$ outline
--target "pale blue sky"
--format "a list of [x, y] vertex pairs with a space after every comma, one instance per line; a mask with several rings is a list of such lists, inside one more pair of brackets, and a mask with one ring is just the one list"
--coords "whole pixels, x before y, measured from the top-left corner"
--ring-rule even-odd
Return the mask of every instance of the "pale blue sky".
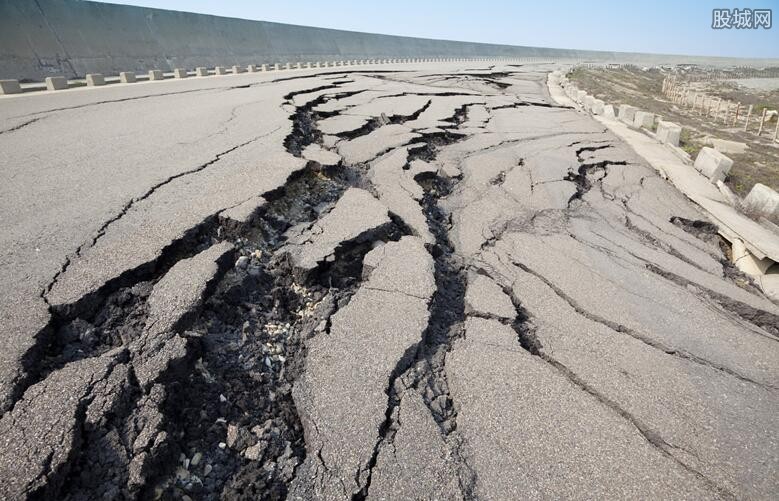
[[118, 3], [242, 18], [369, 32], [455, 40], [549, 47], [677, 54], [742, 57], [779, 58], [779, 27], [775, 18], [771, 30], [711, 30], [713, 8], [730, 8], [773, 9], [774, 16], [779, 15], [779, 0], [760, 0], [734, 3], [729, 0], [710, 1], [658, 0], [639, 2], [628, 0], [535, 0], [531, 2], [504, 0], [487, 0], [473, 1], [451, 0], [328, 1], [305, 0], [268, 1], [260, 0], [112, 0]]

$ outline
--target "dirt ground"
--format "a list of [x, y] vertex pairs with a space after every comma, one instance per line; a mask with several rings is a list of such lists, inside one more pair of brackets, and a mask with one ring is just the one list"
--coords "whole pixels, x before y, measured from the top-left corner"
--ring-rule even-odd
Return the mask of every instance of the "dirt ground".
[[[700, 149], [707, 144], [708, 137], [747, 144], [747, 148], [742, 153], [730, 152], [725, 154], [734, 160], [734, 165], [725, 183], [743, 198], [756, 183], [761, 183], [779, 191], [779, 143], [772, 141], [776, 118], [766, 123], [761, 138], [756, 137], [757, 123], [756, 118], [764, 108], [771, 110], [779, 109], [779, 79], [719, 80], [702, 80], [693, 82], [693, 88], [710, 96], [754, 106], [748, 132], [743, 131], [743, 123], [735, 127], [726, 126], [720, 121], [715, 123], [713, 117], [703, 117], [671, 102], [662, 94], [662, 84], [665, 77], [673, 73], [665, 69], [617, 68], [577, 68], [569, 76], [580, 88], [613, 105], [629, 104], [659, 115], [664, 119], [680, 124], [683, 128], [680, 146], [694, 159]], [[706, 75], [703, 69], [686, 75], [692, 80], [697, 80]], [[750, 85], [750, 80], [761, 80], [761, 85]], [[765, 85], [767, 80], [777, 80], [777, 85]], [[686, 78], [677, 74], [677, 78]]]

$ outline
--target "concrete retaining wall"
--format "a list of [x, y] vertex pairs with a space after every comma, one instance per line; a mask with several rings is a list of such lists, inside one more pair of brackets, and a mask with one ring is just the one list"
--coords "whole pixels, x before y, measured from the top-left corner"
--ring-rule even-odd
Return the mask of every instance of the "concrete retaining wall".
[[[374, 58], [456, 57], [461, 58], [496, 57], [544, 57], [593, 61], [617, 61], [670, 62], [675, 56], [635, 55], [620, 53], [567, 50], [436, 40], [372, 34], [212, 16], [198, 14], [74, 0], [0, 0], [0, 78], [40, 81], [46, 76], [61, 75], [71, 78], [83, 77], [87, 73], [118, 74], [122, 71], [147, 72], [152, 69], [171, 71], [175, 68], [187, 68], [276, 63]], [[693, 62], [707, 58], [681, 58], [682, 61]]]
[[362, 33], [220, 17], [189, 13], [73, 0], [0, 0], [0, 77], [23, 80], [42, 80], [45, 76], [62, 75], [72, 78], [82, 77], [87, 73], [117, 74], [121, 71], [147, 72], [151, 69], [170, 71], [177, 67], [186, 68], [243, 65], [263, 63], [396, 57], [448, 57], [577, 55], [577, 51], [567, 51], [433, 40]]

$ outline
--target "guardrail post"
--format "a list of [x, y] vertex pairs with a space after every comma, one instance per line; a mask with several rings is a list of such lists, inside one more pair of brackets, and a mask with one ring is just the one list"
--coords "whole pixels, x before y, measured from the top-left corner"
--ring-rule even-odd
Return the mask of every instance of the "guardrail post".
[[68, 88], [68, 82], [66, 78], [62, 76], [57, 76], [55, 77], [47, 77], [45, 78], [47, 90], [53, 91], [54, 90], [60, 90]]
[[7, 94], [12, 94], [21, 93], [22, 91], [21, 87], [18, 80], [12, 79], [5, 79], [0, 81], [0, 94], [6, 95]]

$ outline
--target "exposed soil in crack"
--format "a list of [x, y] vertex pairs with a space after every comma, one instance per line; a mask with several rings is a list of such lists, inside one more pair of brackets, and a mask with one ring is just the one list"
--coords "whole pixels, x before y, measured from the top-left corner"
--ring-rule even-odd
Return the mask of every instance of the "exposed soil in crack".
[[596, 162], [585, 162], [581, 155], [587, 151], [596, 151], [612, 147], [610, 144], [589, 146], [576, 149], [576, 156], [580, 165], [576, 173], [571, 172], [563, 179], [575, 183], [576, 187], [576, 191], [570, 198], [568, 202], [569, 208], [575, 200], [581, 200], [584, 195], [591, 189], [594, 183], [600, 183], [608, 174], [607, 167], [610, 165], [627, 165], [627, 161], [611, 161], [607, 160]]
[[[368, 496], [373, 470], [382, 447], [391, 446], [399, 425], [395, 420], [396, 409], [400, 402], [404, 389], [413, 388], [418, 391], [440, 429], [443, 436], [448, 437], [456, 428], [456, 410], [449, 391], [445, 366], [446, 353], [450, 350], [454, 341], [463, 335], [465, 282], [465, 275], [462, 260], [456, 253], [448, 235], [451, 225], [450, 216], [439, 206], [439, 199], [450, 194], [454, 184], [454, 180], [436, 176], [425, 176], [417, 180], [425, 192], [421, 203], [429, 228], [436, 241], [428, 249], [434, 259], [434, 271], [436, 290], [430, 305], [430, 320], [421, 340], [399, 360], [390, 378], [387, 389], [388, 403], [372, 458], [368, 462], [368, 476], [361, 490], [352, 496], [352, 500], [365, 500]], [[424, 145], [409, 149], [408, 162], [418, 159], [433, 161], [439, 149], [466, 136], [448, 132], [423, 136]], [[452, 437], [451, 446], [460, 466], [459, 477], [461, 491], [469, 498], [475, 486], [475, 474], [459, 455], [459, 437]], [[452, 120], [459, 125], [466, 119], [464, 112], [458, 112]]]
[[[285, 258], [276, 253], [285, 242], [284, 232], [296, 223], [313, 221], [331, 207], [349, 186], [371, 188], [364, 175], [365, 165], [324, 168], [311, 161], [305, 173], [288, 183], [283, 190], [263, 196], [268, 202], [246, 227], [229, 230], [242, 254], [250, 259], [246, 268], [236, 267], [225, 275], [192, 328], [202, 341], [196, 365], [165, 404], [173, 455], [178, 455], [179, 465], [166, 468], [146, 490], [175, 500], [194, 495], [200, 499], [285, 499], [288, 486], [306, 455], [302, 428], [291, 393], [293, 383], [304, 367], [306, 338], [329, 331], [329, 318], [347, 302], [361, 281], [362, 259], [377, 241], [391, 241], [411, 232], [393, 215], [392, 223], [354, 241], [344, 242], [336, 249], [333, 260], [322, 265], [302, 282], [296, 282]], [[333, 96], [322, 96], [298, 108], [293, 117], [293, 132], [284, 144], [293, 155], [322, 136], [316, 128], [317, 115], [312, 109], [331, 98], [344, 97], [344, 93]], [[198, 455], [197, 465], [192, 469], [192, 460]]]
[[[301, 106], [297, 107], [295, 112], [290, 118], [293, 125], [293, 131], [284, 139], [284, 146], [293, 156], [301, 157], [304, 149], [311, 144], [322, 144], [322, 134], [316, 125], [316, 121], [339, 114], [337, 112], [327, 113], [313, 111], [316, 107], [332, 99], [341, 99], [364, 92], [363, 90], [321, 95]], [[284, 97], [290, 105], [294, 95], [314, 92], [309, 90], [288, 94]], [[329, 89], [337, 89], [339, 84], [334, 84], [318, 88], [318, 90]]]
[[[73, 255], [67, 259], [59, 271], [41, 293], [41, 297], [49, 304], [47, 296], [62, 274], [66, 272], [73, 260], [79, 257], [88, 248], [95, 246], [99, 239], [103, 237], [110, 226], [123, 217], [138, 203], [151, 197], [156, 191], [177, 179], [200, 172], [216, 163], [224, 156], [238, 149], [258, 140], [276, 131], [273, 131], [256, 137], [216, 154], [211, 160], [192, 169], [178, 173], [163, 180], [152, 186], [143, 194], [128, 201], [116, 215], [104, 222], [90, 241], [80, 246]], [[121, 276], [105, 286], [95, 293], [84, 297], [77, 304], [65, 306], [65, 316], [73, 316], [82, 310], [94, 306], [95, 298], [105, 296], [106, 291], [114, 289], [118, 287], [117, 283], [127, 282], [127, 277]], [[214, 225], [212, 220], [206, 220], [201, 226], [190, 231], [190, 233], [201, 233], [205, 227]], [[189, 234], [181, 240], [187, 242], [192, 238]], [[181, 247], [181, 242], [177, 242], [171, 245]], [[130, 274], [135, 275], [138, 270], [132, 270]]]
[[719, 243], [718, 232], [716, 225], [707, 221], [695, 220], [691, 220], [676, 216], [670, 218], [670, 222], [675, 225], [694, 236], [704, 241], [717, 244]]
[[[162, 251], [160, 258], [124, 273], [74, 304], [51, 309], [52, 318], [34, 355], [26, 361], [30, 376], [20, 384], [16, 395], [69, 364], [115, 352], [114, 366], [107, 377], [91, 386], [107, 385], [115, 397], [94, 422], [89, 419], [90, 405], [97, 400], [91, 389], [79, 404], [72, 457], [38, 494], [56, 499], [123, 498], [162, 499], [286, 499], [289, 486], [307, 455], [302, 427], [290, 390], [305, 367], [307, 339], [329, 333], [331, 316], [349, 302], [362, 281], [362, 258], [379, 242], [394, 241], [413, 232], [392, 213], [390, 223], [340, 244], [332, 255], [309, 275], [295, 276], [287, 256], [278, 251], [286, 244], [285, 232], [295, 224], [313, 222], [331, 210], [347, 188], [358, 187], [376, 194], [368, 178], [368, 164], [325, 166], [309, 161], [305, 168], [290, 177], [282, 188], [261, 195], [265, 201], [244, 224], [212, 215]], [[415, 178], [424, 191], [420, 204], [434, 242], [425, 246], [433, 258], [436, 289], [429, 306], [430, 319], [421, 339], [399, 359], [386, 384], [387, 406], [367, 469], [356, 472], [359, 491], [353, 493], [353, 500], [369, 499], [372, 474], [383, 449], [394, 446], [400, 401], [410, 388], [420, 395], [457, 462], [462, 497], [475, 500], [476, 475], [460, 453], [462, 438], [457, 429], [457, 406], [449, 391], [446, 358], [455, 341], [464, 336], [466, 270], [448, 235], [453, 223], [440, 201], [451, 193], [458, 181], [426, 171]], [[236, 248], [207, 287], [202, 306], [174, 330], [186, 341], [186, 353], [158, 374], [152, 385], [143, 385], [130, 345], [142, 335], [149, 315], [148, 299], [154, 287], [175, 264], [219, 242], [231, 242]], [[517, 315], [511, 320], [473, 313], [512, 326], [520, 346], [556, 369], [573, 384], [634, 425], [647, 442], [726, 496], [730, 494], [684, 463], [659, 434], [544, 350], [533, 319], [510, 287], [501, 287], [513, 302]], [[370, 90], [340, 92], [347, 71], [338, 70], [326, 85], [287, 93], [284, 106], [294, 105], [296, 95], [315, 95], [291, 114], [292, 131], [283, 141], [288, 153], [300, 157], [307, 146], [324, 142], [316, 121], [343, 113], [316, 111], [319, 105]], [[443, 132], [421, 134], [408, 145], [407, 170], [415, 159], [434, 162], [441, 148], [467, 137], [456, 130], [466, 121], [470, 104], [457, 107], [451, 117], [441, 119]], [[778, 337], [779, 318], [710, 291], [647, 263], [647, 269], [719, 303], [724, 309]], [[582, 316], [666, 353], [760, 384], [688, 353], [668, 348], [636, 331], [584, 310], [551, 282], [519, 263], [512, 263], [543, 281]], [[583, 160], [583, 153], [611, 147], [594, 142], [575, 151], [580, 167], [565, 178], [577, 185], [568, 207], [602, 182], [610, 165], [627, 165], [623, 162]], [[401, 124], [416, 119], [431, 106], [432, 98], [412, 114], [374, 117], [358, 129], [337, 134], [342, 139], [355, 139], [388, 124]], [[161, 186], [181, 176], [209, 167], [230, 149], [197, 169], [171, 177], [130, 203], [86, 245], [95, 245], [109, 225]], [[670, 221], [702, 239], [714, 241], [712, 229], [703, 222], [674, 218]], [[510, 72], [463, 74], [502, 90], [512, 85], [498, 80]], [[137, 448], [136, 441], [149, 429], [155, 430], [154, 445]], [[561, 107], [545, 103], [519, 102], [490, 110], [526, 106]], [[493, 245], [512, 224], [512, 220], [481, 247]], [[673, 249], [653, 239], [650, 244], [682, 259]], [[488, 182], [502, 186], [508, 171], [501, 171]], [[436, 96], [475, 96], [454, 92], [408, 94]], [[627, 221], [627, 228], [648, 239], [652, 237]], [[318, 74], [276, 79], [272, 82], [322, 76]], [[352, 73], [381, 73], [354, 69]]]
[[331, 75], [336, 76], [345, 76], [351, 74], [365, 74], [369, 76], [374, 73], [379, 74], [390, 73], [403, 73], [408, 70], [378, 70], [356, 69], [340, 69], [344, 67], [339, 67], [339, 69], [332, 71], [326, 71], [305, 75], [298, 75], [274, 79], [268, 83], [276, 83], [285, 81], [306, 79], [329, 76]]
[[485, 72], [459, 72], [454, 74], [446, 73], [430, 74], [426, 76], [431, 77], [435, 77], [439, 76], [450, 77], [462, 77], [464, 76], [478, 78], [503, 78], [508, 77], [512, 75], [512, 73], [501, 71], [493, 71], [485, 70]]
[[[285, 259], [276, 253], [285, 242], [284, 231], [297, 223], [314, 221], [333, 206], [348, 187], [372, 189], [365, 176], [366, 165], [325, 167], [310, 161], [305, 168], [292, 176], [282, 188], [261, 195], [266, 201], [246, 224], [211, 216], [162, 251], [158, 260], [126, 272], [74, 304], [52, 309], [52, 319], [34, 361], [31, 357], [29, 377], [19, 385], [18, 394], [68, 364], [116, 351], [114, 358], [123, 371], [112, 384], [114, 399], [97, 424], [86, 419], [91, 396], [79, 408], [73, 452], [58, 476], [53, 476], [45, 491], [61, 499], [81, 499], [95, 495], [113, 498], [284, 499], [290, 482], [306, 454], [302, 429], [291, 394], [291, 385], [304, 366], [306, 338], [329, 329], [329, 317], [348, 301], [361, 280], [361, 261], [376, 241], [397, 240], [411, 231], [398, 219], [357, 240], [340, 243], [333, 257], [303, 283], [296, 283]], [[220, 241], [232, 241], [244, 264], [222, 263], [219, 273], [206, 289], [202, 311], [177, 328], [186, 341], [186, 353], [159, 374], [151, 387], [141, 387], [135, 374], [132, 343], [143, 334], [148, 315], [148, 300], [155, 284], [177, 263]], [[317, 116], [312, 110], [318, 104], [350, 93], [320, 96], [293, 113], [293, 131], [284, 143], [294, 156], [321, 137], [315, 125]], [[152, 432], [155, 446], [137, 451], [138, 435]]]
[[103, 286], [72, 304], [49, 308], [50, 318], [48, 325], [38, 334], [37, 347], [26, 354], [23, 360], [26, 376], [18, 382], [14, 392], [14, 402], [32, 385], [45, 379], [51, 372], [72, 362], [100, 355], [114, 348], [125, 345], [138, 337], [145, 326], [147, 309], [146, 302], [153, 286], [178, 261], [194, 256], [215, 242], [218, 220], [213, 215], [189, 230], [180, 238], [163, 249], [158, 258], [137, 268], [128, 270], [108, 282]]
[[552, 108], [569, 109], [573, 108], [569, 106], [559, 105], [551, 103], [539, 102], [524, 101], [520, 101], [515, 103], [503, 105], [496, 106], [491, 108], [492, 111], [504, 109], [516, 109], [522, 107], [533, 107]]
[[[166, 407], [173, 428], [169, 433], [176, 437], [173, 446], [180, 459], [179, 466], [155, 486], [174, 499], [193, 494], [200, 499], [285, 499], [289, 483], [306, 454], [303, 432], [291, 394], [292, 385], [304, 366], [306, 338], [326, 331], [329, 318], [347, 302], [359, 283], [362, 258], [371, 248], [371, 241], [397, 240], [406, 231], [393, 225], [387, 231], [358, 244], [343, 243], [333, 260], [306, 283], [296, 283], [285, 262], [274, 255], [284, 241], [278, 226], [263, 225], [239, 241], [242, 255], [251, 256], [247, 269], [236, 268], [227, 273], [192, 329], [201, 336], [203, 344], [195, 370], [189, 374]], [[292, 191], [270, 205], [268, 213], [279, 212], [278, 205], [298, 204], [297, 191]], [[185, 472], [181, 468], [200, 452], [203, 462]], [[285, 209], [285, 226], [296, 222]], [[260, 217], [259, 221], [280, 223], [282, 219]], [[343, 186], [330, 188], [342, 192]]]
[[[108, 496], [176, 499], [285, 499], [287, 486], [305, 455], [302, 430], [291, 395], [291, 385], [301, 370], [305, 356], [304, 339], [325, 330], [329, 317], [352, 296], [362, 271], [354, 266], [371, 248], [371, 240], [397, 240], [409, 230], [394, 223], [361, 243], [344, 242], [336, 251], [335, 259], [304, 284], [295, 283], [284, 260], [275, 254], [284, 243], [284, 232], [295, 223], [312, 221], [348, 188], [363, 178], [358, 174], [346, 175], [343, 167], [331, 175], [313, 162], [307, 169], [290, 180], [284, 188], [264, 195], [267, 202], [250, 223], [240, 226], [215, 223], [210, 234], [201, 236], [213, 242], [224, 239], [234, 242], [239, 254], [249, 259], [247, 267], [233, 266], [210, 288], [201, 314], [193, 319], [185, 335], [190, 340], [187, 356], [158, 381], [160, 391], [148, 394], [140, 389], [131, 369], [118, 402], [99, 429], [84, 428], [80, 441], [80, 452], [71, 464], [69, 478], [57, 495], [63, 499], [77, 499], [86, 492], [103, 492]], [[46, 358], [46, 367], [56, 368], [76, 359], [93, 356], [113, 346], [125, 346], [143, 330], [148, 296], [156, 277], [110, 293], [88, 318], [77, 317], [57, 330], [64, 342], [57, 356]], [[159, 409], [161, 442], [143, 468], [149, 478], [144, 484], [124, 488], [132, 474], [129, 458], [133, 453], [116, 454], [114, 450], [130, 451], [137, 419], [142, 419], [145, 405]], [[92, 338], [100, 341], [95, 348], [87, 344]], [[171, 255], [164, 260], [179, 261]]]
[[352, 130], [341, 132], [335, 135], [341, 139], [348, 140], [352, 140], [369, 134], [380, 127], [391, 124], [402, 124], [408, 121], [415, 120], [425, 111], [428, 109], [433, 100], [428, 100], [425, 105], [416, 111], [409, 115], [394, 115], [388, 116], [383, 114], [379, 117], [370, 119], [362, 126]]

